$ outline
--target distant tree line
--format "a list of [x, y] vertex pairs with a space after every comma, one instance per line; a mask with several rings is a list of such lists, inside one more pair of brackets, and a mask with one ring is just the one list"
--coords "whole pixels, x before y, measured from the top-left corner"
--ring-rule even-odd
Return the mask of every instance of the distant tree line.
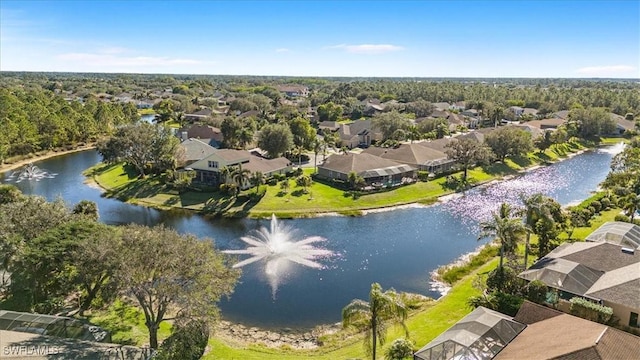
[[47, 90], [39, 89], [22, 89], [15, 87], [11, 88], [0, 88], [0, 140], [0, 164], [8, 157], [73, 145], [80, 143], [93, 141], [102, 136], [111, 134], [119, 126], [135, 122], [139, 118], [136, 107], [132, 104], [124, 104], [103, 102], [94, 97], [88, 97], [83, 104], [78, 101], [67, 101], [61, 96]]

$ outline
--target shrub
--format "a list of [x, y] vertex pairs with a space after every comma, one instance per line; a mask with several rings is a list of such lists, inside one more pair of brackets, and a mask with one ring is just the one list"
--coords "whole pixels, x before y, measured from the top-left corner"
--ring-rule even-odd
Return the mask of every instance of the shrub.
[[488, 275], [486, 282], [487, 288], [491, 291], [496, 290], [500, 290], [506, 293], [512, 294], [516, 294], [520, 293], [522, 286], [522, 280], [518, 278], [517, 274], [514, 270], [509, 267], [503, 266], [502, 271], [498, 268], [491, 271]]
[[412, 357], [413, 353], [413, 344], [410, 340], [403, 338], [399, 338], [394, 340], [390, 346], [386, 351], [385, 356], [385, 360], [400, 360]]
[[546, 299], [546, 295], [548, 291], [548, 287], [540, 280], [535, 280], [528, 283], [525, 289], [526, 291], [526, 298], [531, 301], [539, 304], [543, 303]]
[[274, 186], [277, 185], [278, 181], [278, 180], [275, 176], [270, 178], [269, 178], [266, 183], [270, 186]]
[[600, 202], [602, 206], [601, 210], [606, 210], [610, 208], [612, 204], [610, 198], [606, 197], [605, 197], [601, 199]]
[[429, 172], [427, 171], [418, 171], [417, 174], [419, 180], [424, 182], [428, 181], [429, 177]]
[[590, 207], [594, 208], [595, 211], [593, 212], [598, 213], [602, 210], [602, 205], [600, 201], [596, 200], [595, 200], [591, 202]]
[[630, 222], [630, 217], [627, 216], [623, 214], [617, 214], [614, 219], [615, 221], [624, 222]]
[[209, 330], [208, 326], [205, 322], [197, 320], [193, 320], [183, 325], [177, 325], [172, 333], [161, 345], [155, 359], [162, 360], [172, 360], [176, 359], [185, 360], [196, 360], [202, 357], [206, 348], [209, 337]]
[[574, 297], [570, 299], [570, 314], [592, 321], [598, 322], [604, 324], [608, 322], [611, 318], [613, 314], [612, 308], [605, 306], [600, 305], [584, 299], [579, 297]]

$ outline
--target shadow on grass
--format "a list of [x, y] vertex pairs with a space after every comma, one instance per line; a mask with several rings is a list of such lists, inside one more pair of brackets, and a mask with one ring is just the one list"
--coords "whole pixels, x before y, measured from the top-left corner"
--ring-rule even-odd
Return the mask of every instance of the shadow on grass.
[[493, 176], [502, 176], [514, 174], [516, 173], [516, 171], [503, 162], [497, 162], [490, 165], [482, 166], [482, 170], [486, 173]]
[[305, 194], [303, 193], [305, 193], [303, 189], [298, 189], [292, 192], [291, 193], [292, 196], [299, 197], [303, 195]]
[[550, 163], [552, 162], [552, 158], [548, 155], [545, 153], [536, 152], [533, 156], [541, 162], [544, 163]]
[[526, 168], [531, 166], [532, 164], [533, 166], [533, 162], [529, 157], [525, 156], [515, 156], [517, 157], [512, 157], [510, 158], [514, 163], [522, 168]]
[[165, 186], [159, 182], [157, 178], [153, 177], [149, 177], [128, 183], [127, 183], [119, 187], [112, 189], [107, 192], [107, 195], [126, 201], [127, 200], [135, 198], [145, 198], [154, 196], [160, 193], [165, 193]]

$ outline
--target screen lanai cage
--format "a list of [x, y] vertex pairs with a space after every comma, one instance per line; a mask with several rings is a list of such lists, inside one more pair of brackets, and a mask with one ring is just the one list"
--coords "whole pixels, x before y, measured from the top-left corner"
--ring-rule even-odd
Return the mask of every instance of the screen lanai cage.
[[100, 327], [85, 323], [79, 320], [67, 317], [50, 315], [26, 313], [0, 310], [0, 330], [38, 334], [70, 339], [84, 340], [98, 342], [111, 342], [110, 334]]
[[491, 359], [519, 334], [526, 326], [501, 313], [482, 307], [478, 307], [472, 312], [414, 354], [414, 359], [423, 360], [484, 360]]
[[586, 241], [599, 242], [604, 241], [616, 244], [632, 249], [640, 249], [640, 226], [629, 223], [621, 222], [607, 222], [593, 232], [585, 239]]

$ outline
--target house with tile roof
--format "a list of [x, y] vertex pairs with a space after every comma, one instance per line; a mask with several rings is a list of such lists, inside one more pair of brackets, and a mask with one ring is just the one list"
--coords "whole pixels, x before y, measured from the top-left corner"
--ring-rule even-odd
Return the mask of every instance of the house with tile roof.
[[539, 260], [528, 269], [519, 274], [519, 277], [527, 281], [539, 280], [552, 289], [557, 295], [557, 307], [568, 311], [568, 300], [574, 297], [581, 297], [608, 307], [612, 308], [614, 316], [620, 319], [620, 324], [632, 327], [640, 327], [638, 319], [640, 312], [640, 251], [636, 248], [622, 247], [619, 243], [607, 241], [607, 237], [596, 234], [598, 241], [567, 243], [561, 245]]
[[346, 182], [350, 173], [355, 172], [364, 179], [368, 186], [391, 186], [401, 184], [406, 179], [414, 179], [416, 175], [416, 168], [411, 166], [370, 154], [366, 153], [350, 153], [346, 154], [333, 154], [328, 157], [323, 164], [318, 166], [318, 176], [329, 180], [334, 179]]
[[418, 143], [402, 144], [396, 148], [392, 148], [370, 147], [362, 152], [382, 157], [381, 158], [393, 160], [397, 162], [409, 165], [421, 171], [427, 171], [435, 174], [451, 170], [455, 164], [454, 160], [449, 159], [445, 153], [427, 146], [421, 145], [425, 143], [420, 142]]
[[640, 337], [625, 332], [611, 327], [574, 316], [540, 305], [525, 300], [516, 315], [512, 317], [481, 307], [477, 308], [436, 338], [414, 353], [414, 360], [455, 360], [468, 359], [479, 360], [544, 359], [567, 360], [636, 360], [640, 352]]
[[495, 358], [496, 360], [519, 359], [547, 359], [570, 360], [586, 359], [593, 360], [609, 360], [637, 359], [640, 354], [640, 337], [622, 331], [614, 328], [557, 311], [540, 305], [525, 301], [514, 318], [518, 322], [526, 325], [525, 329], [516, 336]]
[[337, 131], [341, 141], [340, 145], [351, 149], [360, 146], [366, 147], [371, 145], [372, 141], [378, 141], [382, 140], [382, 134], [374, 130], [371, 118], [363, 120], [358, 120], [348, 123], [338, 124], [339, 126]]
[[[267, 159], [244, 150], [226, 149], [217, 150], [208, 156], [201, 159], [188, 166], [195, 171], [196, 175], [193, 181], [199, 183], [214, 186], [220, 185], [223, 181], [222, 174], [224, 168], [231, 169], [241, 167], [252, 173], [259, 171], [267, 178], [277, 174], [284, 174], [292, 170], [293, 165], [288, 159], [284, 158]], [[246, 183], [241, 185], [242, 190], [248, 188], [250, 184]]]
[[191, 138], [181, 142], [179, 146], [182, 150], [184, 155], [183, 156], [184, 167], [188, 167], [189, 165], [206, 157], [212, 154], [216, 151], [216, 148], [210, 145], [208, 141], [206, 141], [199, 139], [195, 139]]

